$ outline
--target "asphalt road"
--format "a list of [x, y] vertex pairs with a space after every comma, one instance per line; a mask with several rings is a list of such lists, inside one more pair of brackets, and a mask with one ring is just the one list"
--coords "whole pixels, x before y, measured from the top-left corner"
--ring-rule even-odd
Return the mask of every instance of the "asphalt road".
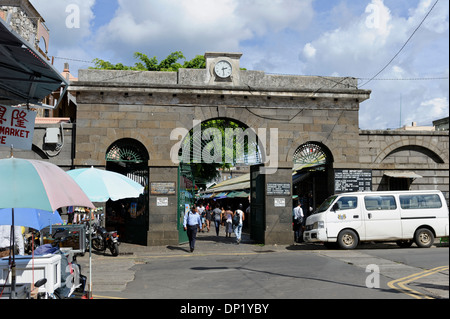
[[[249, 299], [267, 300], [282, 299], [334, 299], [338, 300], [371, 299], [449, 299], [449, 280], [448, 276], [449, 252], [448, 245], [437, 245], [427, 249], [413, 247], [405, 249], [399, 248], [394, 244], [371, 244], [361, 245], [358, 249], [350, 251], [327, 249], [320, 245], [310, 245], [266, 246], [254, 245], [245, 240], [239, 245], [235, 245], [233, 239], [217, 238], [207, 234], [200, 234], [195, 253], [189, 253], [186, 245], [161, 247], [147, 247], [124, 244], [120, 246], [122, 254], [117, 257], [93, 253], [92, 262], [93, 299], [111, 299], [115, 298], [136, 299], [187, 299], [199, 301], [207, 299], [218, 301]], [[88, 255], [77, 260], [83, 265], [83, 274], [88, 275]]]

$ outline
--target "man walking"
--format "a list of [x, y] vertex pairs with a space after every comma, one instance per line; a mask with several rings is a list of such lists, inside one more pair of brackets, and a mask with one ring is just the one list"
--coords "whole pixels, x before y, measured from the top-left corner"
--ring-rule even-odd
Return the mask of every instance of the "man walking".
[[222, 216], [222, 211], [219, 207], [219, 204], [216, 204], [216, 205], [213, 211], [212, 210], [212, 215], [214, 219], [215, 226], [216, 232], [216, 236], [219, 236], [220, 222], [221, 224]]
[[190, 248], [190, 252], [194, 252], [196, 237], [198, 229], [202, 230], [202, 223], [201, 218], [198, 212], [197, 207], [193, 206], [192, 206], [190, 211], [184, 216], [184, 220], [183, 225], [185, 231], [186, 229], [188, 235]]
[[236, 237], [236, 243], [239, 244], [241, 240], [241, 238], [243, 222], [245, 219], [244, 214], [242, 210], [243, 207], [242, 204], [239, 204], [239, 208], [235, 211], [235, 214], [238, 216], [239, 220], [237, 224], [234, 229]]
[[294, 241], [298, 243], [302, 241], [302, 228], [304, 215], [302, 210], [300, 201], [298, 201], [298, 205], [294, 208], [293, 213], [293, 219], [294, 237]]

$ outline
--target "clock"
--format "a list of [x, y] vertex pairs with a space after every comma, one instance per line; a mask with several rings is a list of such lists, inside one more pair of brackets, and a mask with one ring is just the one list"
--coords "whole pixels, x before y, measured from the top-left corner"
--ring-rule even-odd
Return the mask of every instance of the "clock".
[[232, 68], [231, 64], [227, 61], [223, 60], [219, 61], [218, 61], [214, 67], [214, 71], [217, 76], [221, 78], [227, 78], [231, 76], [232, 72]]

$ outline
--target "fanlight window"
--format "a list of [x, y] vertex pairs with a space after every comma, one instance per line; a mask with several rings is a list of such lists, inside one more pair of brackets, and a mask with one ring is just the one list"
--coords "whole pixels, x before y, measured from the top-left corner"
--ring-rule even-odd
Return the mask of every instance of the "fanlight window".
[[109, 150], [106, 155], [106, 161], [117, 162], [142, 163], [148, 160], [148, 156], [144, 156], [146, 155], [141, 152], [141, 146], [134, 143], [130, 140], [125, 140], [123, 141], [119, 141], [114, 144]]
[[300, 146], [294, 153], [293, 158], [294, 164], [307, 165], [314, 166], [323, 165], [327, 163], [327, 159], [325, 151], [318, 145], [313, 143], [307, 143]]

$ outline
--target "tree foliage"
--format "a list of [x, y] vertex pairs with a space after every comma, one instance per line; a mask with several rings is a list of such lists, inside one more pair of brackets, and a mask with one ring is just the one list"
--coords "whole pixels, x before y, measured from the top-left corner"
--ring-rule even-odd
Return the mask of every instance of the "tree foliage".
[[108, 61], [97, 58], [93, 60], [95, 67], [91, 67], [91, 69], [120, 70], [147, 71], [161, 71], [176, 72], [180, 68], [191, 68], [198, 69], [206, 67], [206, 62], [204, 56], [198, 55], [190, 61], [186, 61], [182, 64], [177, 61], [181, 60], [186, 58], [181, 51], [176, 51], [169, 54], [166, 58], [159, 62], [156, 56], [149, 58], [148, 55], [138, 52], [134, 52], [134, 58], [140, 60], [132, 66], [127, 66], [121, 63], [114, 64]]

